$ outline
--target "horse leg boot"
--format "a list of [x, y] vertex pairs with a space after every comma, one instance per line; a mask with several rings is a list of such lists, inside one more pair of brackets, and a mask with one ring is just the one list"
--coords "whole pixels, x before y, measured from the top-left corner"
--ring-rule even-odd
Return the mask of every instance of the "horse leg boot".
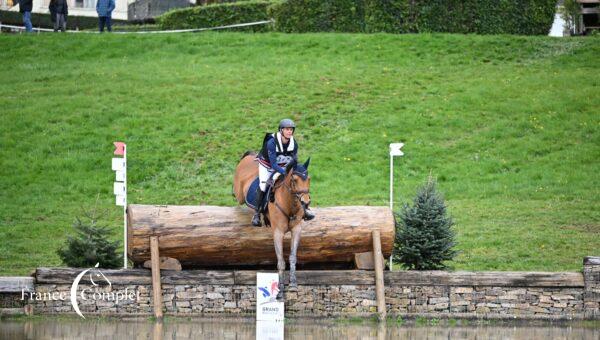
[[290, 266], [290, 290], [296, 290], [297, 288], [296, 268], [297, 256], [296, 256], [301, 234], [301, 226], [297, 224], [292, 230], [292, 236], [291, 249], [289, 258]]
[[283, 243], [284, 233], [277, 228], [275, 228], [273, 236], [274, 238], [275, 250], [278, 262], [277, 263], [278, 274], [279, 280], [279, 291], [277, 295], [277, 300], [283, 300], [283, 290], [284, 286], [283, 283], [284, 277], [285, 263], [283, 251]]
[[257, 196], [255, 213], [252, 219], [252, 225], [258, 227], [262, 226], [261, 225], [261, 221], [260, 216], [261, 210], [262, 204], [263, 206], [264, 193], [259, 187], [257, 190]]

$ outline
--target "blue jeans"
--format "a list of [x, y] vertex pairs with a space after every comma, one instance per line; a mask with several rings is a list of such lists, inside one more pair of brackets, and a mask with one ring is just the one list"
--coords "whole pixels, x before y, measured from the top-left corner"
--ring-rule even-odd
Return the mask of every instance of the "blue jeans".
[[105, 24], [109, 33], [110, 32], [112, 31], [111, 19], [111, 16], [100, 16], [99, 19], [99, 31], [102, 32], [104, 31]]
[[31, 32], [33, 31], [32, 27], [31, 18], [31, 12], [27, 11], [23, 13], [23, 22], [26, 29], [26, 32]]

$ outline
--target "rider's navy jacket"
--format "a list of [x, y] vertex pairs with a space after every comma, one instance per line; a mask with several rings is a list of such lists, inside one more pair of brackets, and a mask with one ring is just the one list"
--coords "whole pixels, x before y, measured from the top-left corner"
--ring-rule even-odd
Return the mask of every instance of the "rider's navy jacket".
[[278, 152], [276, 142], [277, 144], [277, 137], [271, 138], [267, 141], [266, 147], [268, 155], [268, 160], [266, 160], [263, 154], [259, 154], [258, 161], [265, 166], [273, 169], [281, 174], [285, 174], [285, 169], [281, 166], [285, 166], [292, 160], [297, 160], [298, 143], [294, 139], [294, 147], [292, 151], [287, 151], [289, 144], [289, 140], [287, 144], [282, 144], [283, 152]]

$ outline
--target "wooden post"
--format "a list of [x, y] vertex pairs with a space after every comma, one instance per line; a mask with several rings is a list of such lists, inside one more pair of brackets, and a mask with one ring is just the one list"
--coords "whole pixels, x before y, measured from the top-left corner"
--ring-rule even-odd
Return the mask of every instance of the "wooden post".
[[377, 308], [380, 320], [385, 320], [386, 314], [386, 309], [384, 289], [383, 264], [383, 257], [381, 247], [381, 240], [380, 229], [372, 230], [373, 246], [373, 254], [375, 265], [375, 276], [376, 290]]
[[160, 320], [163, 316], [162, 307], [162, 292], [160, 278], [160, 262], [159, 258], [158, 237], [152, 235], [150, 238], [151, 257], [152, 267], [151, 271], [152, 271], [153, 298], [154, 302], [154, 314], [156, 318]]

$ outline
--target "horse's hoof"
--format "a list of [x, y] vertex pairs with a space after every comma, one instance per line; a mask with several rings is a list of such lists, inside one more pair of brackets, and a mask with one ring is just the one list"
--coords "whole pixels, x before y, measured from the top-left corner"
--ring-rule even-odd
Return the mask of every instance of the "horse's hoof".
[[276, 299], [279, 302], [284, 302], [283, 293], [281, 292], [277, 294]]

